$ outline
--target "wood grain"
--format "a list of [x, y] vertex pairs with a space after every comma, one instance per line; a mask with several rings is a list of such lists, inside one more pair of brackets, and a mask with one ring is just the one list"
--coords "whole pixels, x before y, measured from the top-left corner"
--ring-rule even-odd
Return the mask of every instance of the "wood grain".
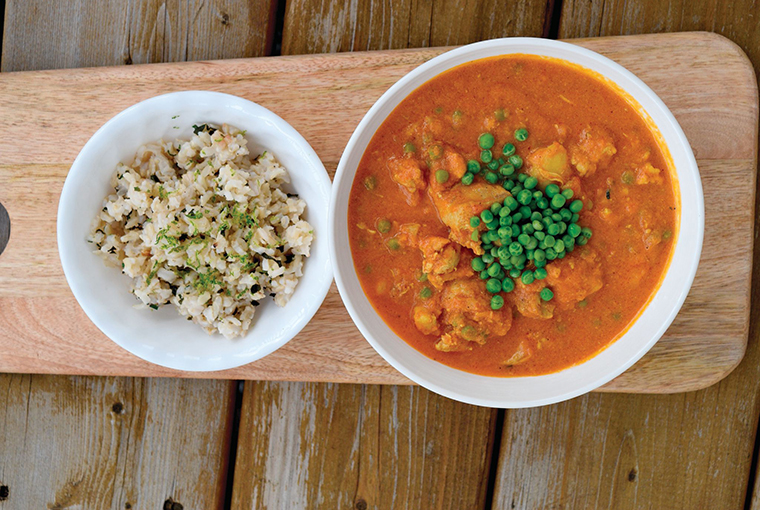
[[334, 2], [322, 0], [296, 0], [288, 2], [283, 34], [283, 54], [296, 54], [393, 49], [459, 45], [490, 38], [513, 36], [537, 36], [543, 34], [547, 12], [547, 0], [515, 1], [499, 2], [495, 0], [474, 1], [470, 0], [445, 1], [441, 0], [402, 0], [397, 2], [384, 0], [352, 0], [348, 2]]
[[[627, 508], [678, 509], [709, 508], [713, 509], [760, 508], [760, 481], [748, 480], [759, 412], [760, 368], [759, 287], [753, 285], [749, 341], [745, 358], [730, 375], [715, 385], [701, 391], [676, 395], [588, 395], [560, 405], [506, 413], [497, 481], [493, 508], [586, 508], [590, 509]], [[724, 2], [636, 2], [564, 0], [560, 32], [563, 37], [610, 35], [657, 31], [713, 29], [733, 38], [750, 57], [756, 68], [760, 68], [760, 19], [750, 14], [758, 9], [755, 1]], [[752, 280], [760, 278], [760, 252], [755, 251]], [[727, 261], [712, 268], [715, 275], [721, 275]], [[746, 489], [755, 485], [751, 501]], [[755, 182], [736, 181], [751, 187]], [[726, 325], [709, 325], [718, 330]]]
[[[111, 343], [85, 319], [68, 290], [59, 266], [53, 234], [57, 198], [68, 166], [86, 140], [102, 122], [133, 102], [170, 90], [197, 88], [230, 92], [256, 101], [287, 119], [307, 138], [332, 173], [354, 126], [378, 96], [400, 76], [443, 50], [430, 49], [178, 64], [0, 75], [0, 85], [4, 92], [0, 115], [11, 120], [1, 128], [11, 133], [23, 128], [16, 112], [25, 111], [24, 124], [37, 124], [40, 136], [61, 141], [25, 155], [0, 147], [0, 200], [9, 210], [14, 233], [0, 261], [0, 346], [7, 354], [0, 359], [0, 370], [117, 375], [161, 375], [379, 383], [409, 383], [380, 359], [358, 334], [333, 290], [312, 323], [288, 345], [262, 361], [233, 370], [210, 374], [186, 374], [156, 367], [130, 356]], [[696, 151], [706, 192], [707, 228], [703, 261], [692, 292], [672, 329], [639, 364], [604, 388], [609, 391], [670, 392], [706, 387], [727, 374], [741, 360], [746, 343], [754, 172], [757, 119], [757, 92], [754, 75], [743, 53], [725, 39], [706, 34], [678, 34], [576, 41], [619, 61], [643, 78], [671, 107]], [[722, 249], [725, 223], [734, 225], [731, 236], [733, 255]], [[322, 114], [339, 103], [342, 123]], [[60, 356], [63, 348], [81, 352], [81, 357]], [[733, 92], [731, 101], [725, 100], [726, 86]], [[678, 76], [679, 86], [674, 88], [672, 76]], [[736, 180], [749, 185], [737, 188]]]
[[187, 508], [221, 508], [224, 496], [226, 463], [231, 421], [232, 386], [226, 381], [210, 381], [2, 375], [0, 382], [0, 484], [8, 488], [8, 498], [0, 503], [5, 510], [82, 508], [87, 509], [164, 508], [165, 501], [171, 499]]
[[460, 404], [417, 387], [331, 384], [248, 382], [243, 402], [232, 502], [232, 509], [287, 508], [325, 508], [388, 509], [392, 508], [465, 509], [484, 508], [492, 435], [497, 411]]
[[276, 0], [257, 0], [242, 2], [231, 0], [132, 0], [103, 2], [96, 0], [69, 0], [54, 9], [47, 0], [6, 0], [1, 71], [10, 71], [129, 64], [227, 58], [266, 55], [271, 50]]

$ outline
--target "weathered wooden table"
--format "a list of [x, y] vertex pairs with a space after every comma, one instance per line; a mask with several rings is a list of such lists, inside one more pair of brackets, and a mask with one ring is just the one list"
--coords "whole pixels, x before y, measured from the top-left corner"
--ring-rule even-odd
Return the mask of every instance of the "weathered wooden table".
[[[138, 509], [245, 508], [520, 508], [760, 508], [760, 490], [755, 475], [760, 365], [758, 314], [753, 314], [746, 358], [726, 379], [702, 391], [671, 395], [592, 394], [558, 405], [533, 410], [501, 411], [461, 405], [416, 387], [130, 378], [0, 375], [0, 510], [36, 508]], [[0, 0], [4, 13], [0, 69], [7, 71], [306, 53], [452, 45], [493, 37], [523, 35], [563, 38], [688, 30], [714, 30], [736, 41], [760, 68], [760, 15], [756, 1], [716, 2], [564, 0], [492, 1], [363, 1], [259, 0], [176, 1]]]

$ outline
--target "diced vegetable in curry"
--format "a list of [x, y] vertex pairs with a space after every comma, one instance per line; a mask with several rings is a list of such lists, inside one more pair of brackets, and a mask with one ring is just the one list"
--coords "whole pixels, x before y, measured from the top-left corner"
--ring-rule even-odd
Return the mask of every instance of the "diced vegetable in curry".
[[633, 102], [591, 73], [558, 60], [524, 55], [513, 55], [473, 61], [443, 73], [415, 90], [392, 112], [370, 141], [358, 169], [349, 203], [349, 237], [356, 271], [366, 295], [382, 318], [400, 337], [427, 356], [458, 369], [493, 376], [535, 375], [555, 372], [584, 361], [619, 337], [637, 317], [658, 287], [669, 262], [677, 232], [677, 200], [669, 164], [658, 139]]

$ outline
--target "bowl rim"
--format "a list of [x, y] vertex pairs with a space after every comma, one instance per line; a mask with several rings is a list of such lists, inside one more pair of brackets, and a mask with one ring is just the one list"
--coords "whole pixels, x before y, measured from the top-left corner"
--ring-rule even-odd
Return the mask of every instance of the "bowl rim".
[[[56, 238], [59, 257], [65, 278], [78, 304], [90, 321], [110, 340], [133, 355], [156, 365], [184, 372], [212, 372], [236, 368], [256, 361], [270, 354], [285, 345], [303, 329], [318, 311], [327, 295], [333, 282], [331, 255], [329, 248], [324, 251], [323, 278], [308, 294], [302, 294], [304, 302], [304, 313], [299, 315], [292, 330], [285, 334], [276, 342], [271, 342], [251, 355], [240, 353], [228, 356], [227, 362], [214, 361], [213, 366], [203, 366], [203, 360], [179, 357], [155, 358], [150, 349], [134, 349], [128, 333], [124, 334], [116, 327], [92, 313], [84, 287], [86, 281], [75, 268], [66, 249], [76, 241], [66, 236], [64, 223], [69, 217], [68, 207], [71, 201], [76, 199], [71, 177], [86, 172], [88, 168], [82, 161], [87, 153], [96, 150], [97, 145], [108, 142], [111, 132], [124, 121], [157, 104], [172, 100], [180, 99], [192, 105], [194, 100], [229, 104], [234, 104], [234, 109], [243, 112], [247, 109], [267, 117], [281, 131], [297, 144], [300, 152], [304, 154], [311, 163], [306, 165], [322, 171], [309, 176], [321, 181], [320, 185], [331, 191], [332, 183], [322, 161], [306, 139], [292, 126], [278, 115], [262, 105], [236, 95], [206, 90], [183, 90], [155, 95], [133, 104], [117, 113], [96, 130], [84, 145], [72, 163], [65, 179], [59, 198], [56, 220]], [[253, 326], [243, 336], [233, 340], [241, 341], [256, 331]], [[313, 214], [322, 215], [321, 208], [312, 207]], [[216, 340], [209, 334], [209, 342]], [[326, 218], [329, 218], [329, 203], [328, 207]], [[253, 130], [248, 130], [250, 137]]]
[[[406, 74], [381, 95], [355, 129], [340, 159], [333, 182], [328, 224], [335, 281], [342, 300], [352, 319], [364, 337], [391, 366], [416, 383], [434, 392], [455, 400], [480, 406], [500, 408], [520, 408], [541, 406], [564, 401], [589, 392], [605, 384], [624, 372], [643, 357], [662, 336], [678, 314], [691, 287], [699, 264], [704, 236], [704, 199], [700, 175], [693, 152], [681, 127], [667, 106], [641, 79], [614, 61], [586, 48], [561, 41], [527, 37], [516, 37], [486, 40], [452, 49], [425, 62]], [[465, 61], [452, 64], [426, 78], [423, 83], [460, 64], [498, 55], [493, 53], [477, 56], [476, 52], [501, 48], [499, 55], [524, 53], [542, 55], [541, 51], [525, 51], [526, 47], [572, 53], [620, 75], [630, 83], [630, 87], [625, 88], [605, 73], [582, 64], [551, 55], [544, 55], [554, 59], [564, 60], [600, 75], [634, 99], [634, 92], [644, 95], [657, 109], [662, 119], [658, 124], [638, 100], [640, 109], [648, 115], [654, 127], [662, 133], [661, 127], [666, 124], [686, 150], [683, 155], [686, 159], [684, 176], [674, 167], [679, 182], [688, 176], [693, 178], [696, 195], [695, 211], [697, 223], [696, 244], [687, 261], [689, 268], [677, 295], [672, 298], [672, 309], [666, 319], [648, 341], [641, 344], [637, 352], [611, 370], [591, 382], [575, 388], [560, 390], [554, 395], [527, 401], [487, 398], [469, 394], [459, 389], [444, 387], [427, 379], [395, 357], [377, 340], [352, 301], [339, 262], [340, 258], [337, 249], [338, 229], [347, 222], [337, 219], [337, 203], [342, 183], [347, 174], [353, 180], [355, 169], [348, 169], [347, 159], [356, 149], [360, 136], [381, 109], [401, 90], [409, 83], [427, 74], [435, 67], [470, 54]], [[443, 370], [450, 369], [472, 378], [486, 378], [497, 380], [549, 378], [573, 368], [585, 365], [625, 337], [630, 327], [614, 341], [586, 360], [558, 372], [536, 376], [512, 377], [495, 377], [473, 374], [436, 362]], [[675, 254], [683, 229], [683, 215], [678, 217], [679, 233], [667, 268], [656, 290], [631, 324], [638, 322], [651, 305], [676, 261]], [[348, 277], [356, 278], [354, 266], [352, 262], [346, 270]], [[663, 137], [660, 142], [673, 154]], [[394, 104], [394, 109], [409, 93]]]

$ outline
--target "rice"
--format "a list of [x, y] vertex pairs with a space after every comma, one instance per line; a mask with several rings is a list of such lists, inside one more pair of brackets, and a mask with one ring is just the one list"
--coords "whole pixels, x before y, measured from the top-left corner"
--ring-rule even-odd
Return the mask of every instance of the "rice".
[[113, 192], [105, 198], [102, 209], [94, 219], [88, 241], [97, 247], [96, 253], [109, 265], [116, 267], [131, 278], [130, 290], [140, 301], [139, 307], [157, 308], [171, 302], [180, 313], [201, 326], [210, 334], [217, 332], [228, 338], [239, 337], [249, 330], [258, 304], [270, 294], [278, 306], [286, 306], [295, 290], [313, 239], [313, 228], [302, 217], [307, 204], [296, 195], [285, 193], [280, 187], [290, 179], [286, 170], [269, 151], [251, 159], [244, 133], [228, 124], [218, 128], [205, 125], [195, 127], [191, 140], [159, 141], [140, 146], [131, 165], [118, 164], [111, 181]]

